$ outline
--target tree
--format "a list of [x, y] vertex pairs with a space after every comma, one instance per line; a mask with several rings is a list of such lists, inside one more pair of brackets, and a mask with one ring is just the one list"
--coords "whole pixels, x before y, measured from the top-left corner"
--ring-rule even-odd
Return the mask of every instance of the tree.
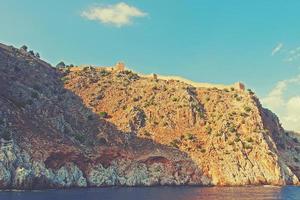
[[24, 45], [19, 49], [22, 50], [23, 50], [27, 52], [28, 48], [26, 45]]
[[34, 52], [32, 51], [34, 50], [30, 50], [28, 53], [33, 56], [35, 56]]
[[63, 61], [59, 62], [56, 66], [58, 68], [64, 68], [66, 66], [64, 62]]
[[34, 55], [38, 58], [40, 58], [40, 54], [38, 52]]

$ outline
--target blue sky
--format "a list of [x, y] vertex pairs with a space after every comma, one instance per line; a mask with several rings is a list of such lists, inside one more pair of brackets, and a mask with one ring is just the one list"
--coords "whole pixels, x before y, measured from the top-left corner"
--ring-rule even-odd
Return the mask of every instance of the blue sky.
[[[27, 44], [30, 49], [40, 52], [42, 58], [54, 65], [63, 59], [66, 63], [81, 64], [112, 65], [118, 61], [123, 61], [132, 69], [139, 72], [178, 75], [200, 82], [210, 82], [230, 84], [237, 81], [241, 81], [254, 90], [264, 100], [267, 107], [273, 108], [283, 119], [285, 114], [273, 105], [280, 99], [274, 99], [274, 92], [284, 80], [287, 85], [277, 98], [282, 98], [283, 104], [288, 110], [288, 101], [292, 98], [299, 97], [296, 106], [300, 103], [298, 81], [288, 81], [300, 75], [300, 48], [300, 23], [300, 1], [296, 0], [281, 1], [277, 0], [253, 0], [249, 1], [233, 0], [139, 0], [126, 0], [122, 1], [106, 0], [74, 0], [70, 1], [54, 0], [43, 1], [29, 0], [0, 0], [0, 42], [17, 46]], [[92, 8], [111, 8], [121, 2], [141, 12], [128, 19], [128, 23], [118, 24], [108, 21], [94, 20], [82, 14], [84, 12], [90, 12]], [[300, 107], [298, 111], [300, 117]]]

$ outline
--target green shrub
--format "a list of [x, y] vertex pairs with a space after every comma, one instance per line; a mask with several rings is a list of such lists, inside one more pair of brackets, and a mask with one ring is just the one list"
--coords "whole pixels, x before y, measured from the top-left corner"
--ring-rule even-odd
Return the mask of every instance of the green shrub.
[[30, 50], [28, 53], [32, 56], [35, 56], [34, 52], [32, 51], [34, 50]]
[[107, 112], [101, 111], [103, 112], [99, 112], [99, 116], [102, 118], [107, 118], [108, 116]]
[[171, 146], [175, 148], [179, 148], [180, 143], [182, 143], [177, 139], [175, 139], [171, 141], [170, 144]]
[[237, 97], [236, 99], [237, 101], [241, 101], [242, 99], [242, 97]]
[[77, 134], [74, 136], [75, 139], [81, 143], [84, 143], [86, 139], [85, 135]]
[[40, 95], [36, 92], [34, 90], [31, 94], [31, 97], [37, 99], [39, 96]]
[[250, 112], [251, 110], [251, 108], [247, 106], [244, 108], [245, 112]]
[[93, 115], [91, 114], [90, 115], [89, 114], [87, 118], [89, 119], [87, 120], [93, 120]]
[[178, 98], [174, 97], [172, 99], [173, 102], [177, 102], [178, 100]]
[[231, 127], [230, 126], [229, 131], [232, 133], [236, 132], [236, 128], [235, 127]]
[[202, 120], [205, 116], [205, 115], [204, 111], [200, 109], [199, 112], [199, 116]]
[[213, 129], [209, 126], [207, 126], [206, 129], [207, 134], [211, 134], [212, 130]]
[[204, 153], [207, 151], [205, 149], [200, 149], [202, 150], [199, 152]]
[[7, 141], [11, 140], [11, 133], [7, 130], [5, 128], [1, 135], [1, 139], [2, 138]]
[[217, 138], [218, 137], [222, 136], [222, 133], [220, 132], [218, 133], [216, 133]]
[[251, 144], [246, 144], [248, 143], [243, 142], [243, 147], [246, 149], [252, 149], [253, 148]]
[[251, 95], [254, 95], [254, 92], [250, 89], [248, 89], [248, 93]]
[[247, 139], [247, 142], [251, 143], [255, 141], [250, 137]]
[[139, 101], [141, 98], [141, 96], [137, 96], [139, 97], [134, 97], [133, 100], [135, 102]]
[[23, 45], [20, 49], [27, 52], [28, 48], [26, 45]]
[[295, 143], [299, 143], [298, 139], [297, 138], [293, 138], [293, 140]]
[[243, 117], [247, 117], [250, 116], [246, 113], [241, 113], [240, 115]]
[[64, 62], [63, 61], [59, 62], [56, 66], [56, 68], [64, 68], [66, 66]]
[[188, 140], [194, 140], [195, 138], [195, 136], [191, 133], [187, 133], [186, 137], [187, 137]]
[[110, 74], [110, 72], [104, 69], [103, 69], [98, 73], [102, 76], [106, 76]]
[[61, 81], [65, 83], [70, 79], [67, 77], [62, 77], [61, 80]]
[[147, 131], [145, 131], [144, 134], [146, 137], [150, 137], [152, 135]]

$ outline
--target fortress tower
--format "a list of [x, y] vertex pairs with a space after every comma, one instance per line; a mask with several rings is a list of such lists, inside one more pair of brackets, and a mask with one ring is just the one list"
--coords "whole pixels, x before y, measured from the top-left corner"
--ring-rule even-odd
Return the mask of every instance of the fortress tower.
[[245, 85], [244, 84], [240, 82], [237, 82], [234, 84], [234, 88], [238, 90], [244, 91], [245, 89]]
[[123, 62], [119, 62], [115, 65], [114, 69], [115, 67], [115, 70], [120, 71], [124, 71], [125, 69], [125, 64]]

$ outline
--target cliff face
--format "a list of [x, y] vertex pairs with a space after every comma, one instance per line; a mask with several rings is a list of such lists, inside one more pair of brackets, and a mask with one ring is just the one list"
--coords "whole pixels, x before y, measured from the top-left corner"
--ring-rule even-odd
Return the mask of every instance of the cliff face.
[[0, 188], [40, 188], [121, 185], [180, 185], [187, 184], [210, 185], [229, 185], [270, 184], [275, 185], [298, 184], [300, 172], [297, 135], [283, 131], [276, 116], [261, 106], [255, 96], [248, 92], [234, 89], [198, 88], [182, 82], [140, 76], [126, 70], [87, 69], [74, 71], [60, 71], [26, 52], [0, 44]]

